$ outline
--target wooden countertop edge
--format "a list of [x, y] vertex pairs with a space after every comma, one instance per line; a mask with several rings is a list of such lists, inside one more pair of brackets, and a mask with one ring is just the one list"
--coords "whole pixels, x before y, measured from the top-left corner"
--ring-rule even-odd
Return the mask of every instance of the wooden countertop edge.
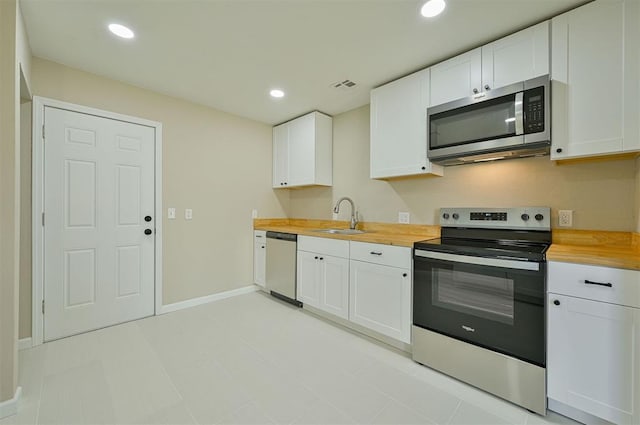
[[360, 242], [383, 244], [387, 245], [408, 247], [412, 248], [414, 243], [423, 240], [437, 238], [441, 235], [439, 226], [380, 223], [360, 223], [357, 228], [367, 233], [352, 235], [334, 234], [318, 232], [317, 230], [330, 228], [345, 229], [349, 228], [349, 223], [345, 221], [319, 220], [287, 219], [254, 219], [254, 230], [275, 231], [294, 233], [299, 235]]
[[[553, 242], [547, 253], [547, 260], [636, 270], [640, 270], [640, 234], [633, 232], [561, 229], [553, 229]], [[361, 242], [376, 243], [407, 247], [412, 247], [415, 242], [440, 237], [440, 227], [432, 225], [412, 225], [388, 223], [359, 223], [358, 228], [368, 233], [353, 235], [346, 235], [322, 233], [314, 230], [330, 228], [348, 228], [349, 224], [345, 221], [278, 218], [280, 219], [254, 219], [254, 230], [289, 232], [300, 235]]]

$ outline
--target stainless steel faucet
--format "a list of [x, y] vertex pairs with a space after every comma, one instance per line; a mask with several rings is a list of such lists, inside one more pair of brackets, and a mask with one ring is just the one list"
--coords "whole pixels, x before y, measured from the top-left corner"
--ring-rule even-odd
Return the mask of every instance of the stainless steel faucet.
[[342, 201], [348, 201], [351, 205], [350, 229], [355, 229], [358, 222], [357, 217], [357, 212], [353, 200], [348, 197], [341, 197], [337, 202], [333, 210], [335, 214], [339, 214], [339, 208]]

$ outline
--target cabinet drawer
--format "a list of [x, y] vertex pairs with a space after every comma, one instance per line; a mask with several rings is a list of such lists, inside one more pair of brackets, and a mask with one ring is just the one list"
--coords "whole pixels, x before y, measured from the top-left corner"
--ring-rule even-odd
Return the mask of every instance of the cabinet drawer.
[[[550, 292], [610, 303], [640, 308], [640, 271], [613, 268], [560, 262], [548, 262], [548, 291]], [[611, 286], [598, 285], [597, 283], [606, 284]], [[585, 281], [594, 282], [590, 284]]]
[[315, 253], [338, 257], [345, 258], [349, 258], [349, 241], [325, 238], [304, 236], [298, 236], [297, 249], [301, 251], [313, 252]]
[[256, 242], [260, 242], [258, 241], [264, 242], [266, 239], [266, 231], [262, 230], [254, 230], [254, 238]]
[[394, 267], [410, 269], [412, 265], [411, 248], [407, 247], [402, 247], [380, 244], [357, 242], [351, 242], [350, 259], [357, 260]]

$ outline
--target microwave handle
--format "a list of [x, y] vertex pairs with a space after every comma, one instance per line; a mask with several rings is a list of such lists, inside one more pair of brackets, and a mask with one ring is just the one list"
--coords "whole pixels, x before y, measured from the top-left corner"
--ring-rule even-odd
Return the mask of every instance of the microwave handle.
[[520, 135], [524, 134], [524, 125], [523, 102], [523, 91], [516, 93], [515, 98], [515, 134]]

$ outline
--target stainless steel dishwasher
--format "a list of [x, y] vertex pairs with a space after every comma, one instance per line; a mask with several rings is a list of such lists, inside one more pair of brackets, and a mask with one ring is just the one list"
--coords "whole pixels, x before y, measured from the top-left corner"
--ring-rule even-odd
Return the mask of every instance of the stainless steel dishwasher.
[[297, 248], [297, 234], [267, 231], [266, 236], [266, 289], [273, 296], [282, 300], [301, 307], [302, 303], [296, 300], [296, 270]]

